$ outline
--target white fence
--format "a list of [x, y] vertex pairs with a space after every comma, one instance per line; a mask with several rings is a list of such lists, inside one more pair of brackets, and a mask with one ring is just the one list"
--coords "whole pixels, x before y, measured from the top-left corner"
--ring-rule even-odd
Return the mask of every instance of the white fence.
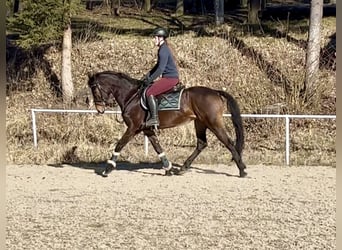
[[[254, 118], [285, 118], [285, 148], [286, 150], [285, 155], [285, 159], [286, 165], [290, 165], [290, 119], [336, 119], [336, 115], [288, 115], [266, 114], [242, 114], [241, 117]], [[97, 113], [97, 110], [75, 110], [53, 109], [31, 109], [32, 120], [33, 138], [34, 147], [38, 147], [36, 125], [36, 113], [40, 112], [43, 113]], [[146, 135], [144, 141], [145, 155], [149, 154], [148, 153], [148, 140]], [[105, 114], [121, 114], [121, 111], [106, 111]], [[230, 114], [224, 114], [223, 117], [230, 117]]]

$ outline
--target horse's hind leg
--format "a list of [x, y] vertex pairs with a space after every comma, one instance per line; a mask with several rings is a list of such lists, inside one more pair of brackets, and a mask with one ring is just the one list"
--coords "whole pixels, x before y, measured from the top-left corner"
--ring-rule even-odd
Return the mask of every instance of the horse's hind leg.
[[195, 159], [202, 151], [203, 149], [207, 147], [207, 142], [206, 133], [207, 127], [202, 123], [198, 120], [195, 120], [195, 125], [197, 141], [197, 145], [195, 150], [193, 152], [187, 159], [183, 165], [181, 169], [181, 171], [185, 171], [185, 170], [189, 169], [191, 164]]
[[241, 156], [237, 151], [233, 142], [228, 136], [225, 130], [226, 129], [219, 127], [221, 128], [218, 128], [212, 129], [213, 132], [222, 143], [229, 149], [232, 154], [233, 159], [237, 166], [239, 170], [239, 173], [240, 177], [244, 177], [248, 174], [245, 171], [246, 166], [245, 165], [242, 160]]

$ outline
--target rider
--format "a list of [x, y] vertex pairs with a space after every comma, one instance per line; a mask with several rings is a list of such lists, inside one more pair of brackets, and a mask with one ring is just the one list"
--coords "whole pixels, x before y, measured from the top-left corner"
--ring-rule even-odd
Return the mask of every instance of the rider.
[[[158, 47], [158, 59], [156, 64], [145, 76], [143, 80], [146, 85], [150, 85], [147, 90], [146, 93], [149, 109], [151, 114], [150, 119], [146, 121], [146, 127], [157, 126], [159, 125], [158, 112], [158, 105], [155, 97], [160, 94], [164, 93], [173, 88], [179, 81], [179, 73], [177, 68], [176, 63], [171, 50], [167, 42], [168, 32], [163, 28], [156, 28], [153, 33], [155, 45]], [[159, 76], [160, 78], [156, 80]]]

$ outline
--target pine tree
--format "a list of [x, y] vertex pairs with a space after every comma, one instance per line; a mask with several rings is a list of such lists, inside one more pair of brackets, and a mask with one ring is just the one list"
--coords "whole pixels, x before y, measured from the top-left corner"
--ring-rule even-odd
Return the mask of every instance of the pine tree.
[[[69, 6], [64, 5], [62, 0], [42, 0], [38, 1], [30, 0], [21, 0], [22, 9], [17, 13], [12, 16], [7, 18], [7, 29], [19, 35], [19, 38], [17, 44], [23, 48], [28, 48], [40, 46], [40, 45], [57, 41], [58, 42], [62, 41], [64, 26], [65, 28], [65, 21], [64, 14], [68, 11]], [[75, 0], [71, 7], [72, 13], [76, 10], [78, 5]]]
[[71, 68], [71, 53], [72, 49], [71, 28], [71, 17], [77, 7], [76, 0], [74, 4], [72, 0], [43, 0], [37, 1], [29, 0], [25, 0], [23, 9], [8, 19], [8, 25], [9, 29], [19, 34], [18, 45], [25, 49], [29, 49], [40, 46], [44, 44], [50, 44], [54, 42], [62, 45], [62, 73], [61, 77], [62, 81], [63, 100], [66, 104], [72, 102], [74, 89], [73, 86]]
[[63, 6], [62, 1], [48, 0], [32, 1], [34, 0], [26, 0], [24, 4], [23, 10], [16, 14], [12, 17], [8, 18], [8, 28], [12, 31], [19, 34], [19, 40], [17, 41], [20, 46], [24, 48], [28, 48], [41, 45], [42, 44], [61, 39], [63, 34], [62, 32], [63, 24]]

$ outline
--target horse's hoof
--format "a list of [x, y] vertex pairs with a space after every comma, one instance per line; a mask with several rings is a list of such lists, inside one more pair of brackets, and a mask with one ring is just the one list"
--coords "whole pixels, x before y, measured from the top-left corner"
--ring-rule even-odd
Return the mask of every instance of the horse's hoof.
[[240, 177], [242, 178], [247, 176], [247, 172], [243, 171], [240, 171]]
[[189, 171], [190, 170], [186, 168], [183, 168], [179, 169], [178, 171], [178, 169], [175, 171], [174, 172], [175, 175], [182, 175]]
[[170, 170], [166, 170], [165, 172], [165, 176], [172, 176], [172, 173], [171, 168]]
[[112, 171], [114, 168], [110, 167], [108, 167], [102, 172], [102, 176], [104, 177], [108, 177], [108, 176]]
[[108, 160], [108, 163], [110, 163], [110, 165], [106, 167], [106, 169], [102, 172], [102, 176], [104, 177], [108, 177], [108, 176], [115, 168], [114, 169], [112, 162], [111, 164]]

